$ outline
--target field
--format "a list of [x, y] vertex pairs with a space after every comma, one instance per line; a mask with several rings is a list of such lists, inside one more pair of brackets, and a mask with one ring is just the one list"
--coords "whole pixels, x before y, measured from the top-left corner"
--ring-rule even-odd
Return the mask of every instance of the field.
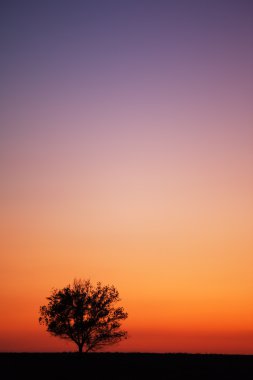
[[1, 353], [0, 357], [1, 373], [6, 375], [2, 378], [9, 379], [35, 379], [37, 378], [50, 379], [118, 379], [126, 380], [151, 378], [154, 379], [204, 379], [229, 379], [234, 378], [240, 380], [249, 379], [253, 380], [253, 356], [227, 355], [174, 354], [153, 354], [131, 353], [95, 353], [79, 355], [72, 353]]

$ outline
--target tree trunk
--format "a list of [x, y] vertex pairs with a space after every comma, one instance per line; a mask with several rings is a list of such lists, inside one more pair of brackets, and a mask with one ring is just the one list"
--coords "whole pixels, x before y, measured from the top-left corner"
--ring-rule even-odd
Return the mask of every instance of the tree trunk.
[[79, 354], [82, 354], [83, 350], [83, 345], [78, 345], [78, 350]]

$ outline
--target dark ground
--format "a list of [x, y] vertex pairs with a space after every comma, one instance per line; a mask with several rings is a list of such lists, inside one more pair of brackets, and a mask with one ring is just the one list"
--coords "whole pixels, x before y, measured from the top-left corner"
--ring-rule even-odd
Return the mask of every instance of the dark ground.
[[253, 355], [249, 356], [229, 355], [207, 355], [185, 354], [161, 354], [123, 353], [95, 353], [79, 355], [72, 353], [1, 353], [0, 358], [1, 378], [4, 379], [58, 379], [90, 379], [94, 380], [99, 379], [103, 380], [108, 379], [130, 380], [135, 379], [168, 379], [172, 380], [177, 379], [200, 379], [204, 380], [215, 379], [233, 379], [244, 380], [248, 379], [253, 380]]

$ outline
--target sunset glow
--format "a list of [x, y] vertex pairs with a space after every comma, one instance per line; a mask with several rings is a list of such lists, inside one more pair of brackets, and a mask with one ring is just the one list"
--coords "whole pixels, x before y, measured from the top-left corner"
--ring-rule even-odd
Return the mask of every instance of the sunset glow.
[[253, 95], [253, 2], [245, 0], [181, 1], [110, 1], [5, 2], [0, 12], [1, 46], [0, 134], [1, 202], [0, 236], [1, 256], [0, 351], [73, 351], [72, 344], [50, 336], [38, 322], [39, 310], [52, 288], [61, 288], [78, 277], [115, 285], [121, 295], [121, 303], [130, 316], [123, 324], [130, 338], [109, 349], [113, 351], [231, 353], [253, 354], [253, 109], [252, 105]]

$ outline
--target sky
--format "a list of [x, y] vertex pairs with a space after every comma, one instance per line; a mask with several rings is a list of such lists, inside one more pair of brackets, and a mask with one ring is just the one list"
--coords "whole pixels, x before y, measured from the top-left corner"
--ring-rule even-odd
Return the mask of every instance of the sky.
[[1, 175], [0, 198], [0, 251], [1, 258], [0, 351], [70, 351], [76, 349], [72, 344], [50, 336], [38, 322], [39, 307], [45, 304], [52, 288], [61, 288], [78, 278], [115, 285], [121, 295], [121, 304], [130, 315], [124, 325], [130, 338], [110, 349], [114, 351], [229, 353], [253, 354], [253, 148], [253, 2], [249, 0], [62, 0], [24, 1], [3, 0], [0, 6], [0, 167]]

